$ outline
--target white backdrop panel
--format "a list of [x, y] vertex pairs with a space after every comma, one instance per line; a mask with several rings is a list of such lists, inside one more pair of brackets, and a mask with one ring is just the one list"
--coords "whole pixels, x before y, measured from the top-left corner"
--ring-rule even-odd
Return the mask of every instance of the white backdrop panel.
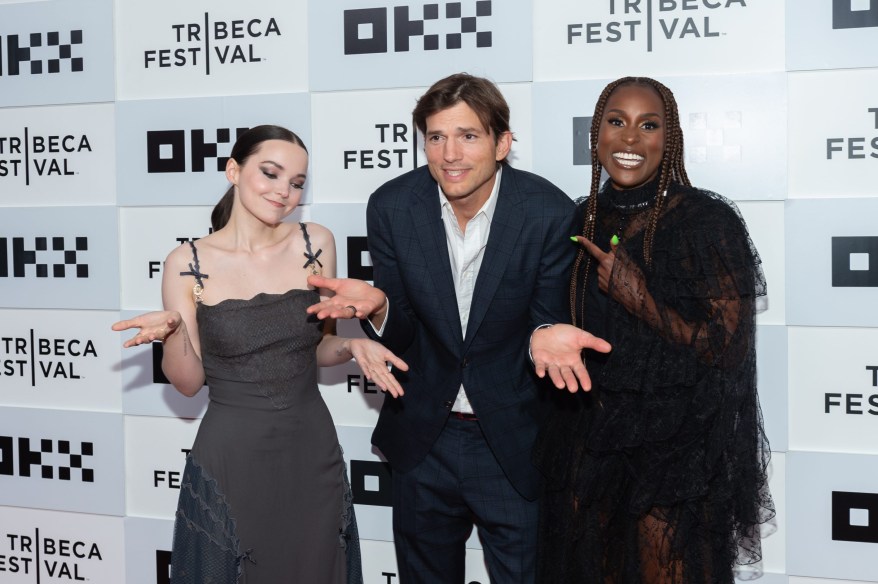
[[[329, 368], [321, 368], [319, 376], [320, 391], [336, 426], [362, 426], [371, 431], [377, 421], [384, 395], [372, 382], [368, 381], [354, 361], [349, 363]], [[346, 337], [364, 337], [358, 325], [346, 321], [339, 324], [338, 335]]]
[[[161, 369], [162, 343], [156, 342], [126, 349], [121, 347], [123, 341], [134, 334], [130, 332], [123, 332], [117, 338], [117, 344], [122, 352], [117, 365], [121, 368], [121, 388], [122, 410], [124, 414], [147, 416], [167, 416], [183, 418], [199, 418], [203, 416], [208, 400], [208, 393], [205, 388], [193, 397], [185, 396], [176, 390], [168, 381]], [[139, 313], [124, 311], [120, 315], [120, 319], [131, 318]]]
[[[765, 200], [785, 198], [786, 124], [785, 77], [781, 74], [659, 78], [674, 92], [679, 108], [685, 143], [687, 171], [694, 185], [713, 190], [735, 200]], [[533, 84], [535, 140], [534, 167], [537, 172], [551, 179], [573, 198], [588, 194], [591, 174], [589, 131], [596, 101], [609, 80], [542, 83]], [[766, 133], [774, 139], [766, 141]]]
[[194, 441], [200, 422], [192, 419], [125, 416], [125, 449], [126, 499], [127, 515], [167, 519], [173, 519], [177, 505], [185, 462], [185, 458]]
[[111, 206], [91, 207], [6, 208], [0, 216], [0, 281], [3, 292], [0, 296], [0, 306], [20, 308], [67, 308], [116, 310], [119, 302], [118, 242], [116, 208]]
[[[396, 564], [396, 556], [393, 544], [389, 542], [379, 541], [361, 540], [361, 549], [363, 564], [363, 578], [364, 584], [399, 584], [399, 579]], [[482, 550], [467, 548], [465, 562], [465, 577], [464, 582], [468, 584], [488, 584], [489, 580]]]
[[[365, 202], [373, 191], [383, 183], [426, 162], [411, 115], [418, 97], [424, 92], [423, 88], [382, 91], [312, 93], [312, 109], [314, 136], [312, 164], [314, 201], [318, 203]], [[335, 131], [340, 125], [344, 125], [344, 131]]]
[[[377, 387], [365, 378], [356, 363], [350, 362], [339, 366], [320, 369], [319, 382], [321, 392], [336, 425], [374, 427], [384, 396]], [[329, 228], [335, 236], [337, 259], [337, 277], [348, 277], [371, 281], [373, 277], [371, 258], [368, 252], [365, 222], [365, 203], [349, 204], [315, 204], [309, 207], [309, 219]], [[337, 334], [342, 337], [364, 338], [358, 320], [345, 319], [337, 321]]]
[[372, 428], [352, 426], [335, 426], [348, 468], [348, 474], [351, 484], [360, 538], [392, 542], [392, 516], [391, 511], [392, 497], [391, 474], [390, 467], [378, 450], [371, 445]]
[[379, 0], [341, 0], [333, 2], [312, 1], [309, 6], [309, 33], [310, 89], [314, 91], [351, 89], [426, 86], [449, 74], [460, 71], [486, 76], [497, 82], [530, 81], [532, 77], [532, 4], [530, 0], [464, 0], [460, 2], [432, 3]]
[[[158, 310], [162, 308], [161, 283], [165, 259], [172, 250], [187, 241], [200, 239], [211, 231], [210, 216], [213, 207], [162, 207], [124, 208], [119, 209], [120, 240], [121, 304], [126, 309]], [[222, 191], [217, 188], [216, 203], [221, 197]], [[133, 335], [123, 333], [125, 340]], [[209, 268], [205, 267], [205, 273], [209, 273]]]
[[[788, 584], [789, 582], [788, 576], [784, 574], [768, 573], [763, 573], [759, 580], [757, 580], [758, 584]], [[736, 582], [740, 583], [747, 582], [752, 582], [752, 578], [751, 578], [743, 572], [741, 578], [736, 578]]]
[[114, 109], [111, 104], [0, 109], [0, 206], [85, 205], [115, 205], [115, 154]]
[[659, 75], [732, 73], [737, 72], [782, 71], [784, 67], [784, 14], [782, 0], [756, 2], [741, 0], [551, 0], [541, 1], [534, 15], [534, 81], [570, 79], [611, 78], [626, 75]]
[[787, 571], [791, 576], [804, 576], [872, 581], [875, 577], [875, 547], [878, 542], [878, 456], [801, 452], [790, 452], [787, 457], [788, 510]]
[[762, 267], [768, 284], [768, 295], [760, 301], [757, 324], [786, 324], [786, 289], [784, 224], [785, 218], [785, 206], [783, 201], [740, 201], [736, 203], [746, 223], [751, 239], [756, 247], [762, 261]]
[[5, 504], [17, 506], [101, 514], [124, 515], [124, 470], [121, 414], [23, 408], [0, 407], [0, 469], [0, 490]]
[[0, 540], [0, 580], [6, 584], [52, 584], [84, 581], [93, 584], [116, 584], [125, 581], [125, 556], [122, 518], [93, 515], [0, 507], [0, 523], [3, 536]]
[[373, 279], [371, 258], [368, 252], [366, 232], [366, 202], [347, 204], [326, 204], [322, 203], [312, 205], [309, 209], [309, 216], [310, 220], [326, 227], [334, 234], [337, 258], [336, 275], [341, 278], [353, 278], [370, 281]]
[[878, 302], [878, 226], [874, 220], [878, 215], [878, 198], [858, 199], [787, 200], [785, 224], [786, 251], [787, 324], [811, 326], [878, 326], [878, 311], [874, 310]]
[[788, 410], [787, 327], [780, 325], [759, 325], [756, 332], [757, 352], [757, 378], [759, 397], [763, 415], [765, 429], [772, 451], [777, 452], [785, 452], [788, 448]]
[[120, 377], [116, 334], [109, 329], [118, 314], [114, 312], [90, 311], [0, 310], [0, 378], [2, 382], [0, 401], [2, 405], [117, 412], [121, 412]]
[[878, 359], [874, 353], [878, 343], [878, 329], [868, 328], [789, 327], [789, 386], [796, 389], [790, 395], [790, 445], [794, 450], [878, 454]]
[[182, 3], [175, 0], [155, 0], [148, 3], [117, 0], [115, 25], [126, 34], [117, 35], [116, 44], [118, 99], [132, 99], [295, 92], [307, 90], [308, 71], [306, 54], [308, 37], [306, 28], [307, 0], [261, 0], [244, 3], [233, 0], [204, 0]]
[[791, 71], [805, 69], [830, 69], [878, 66], [878, 53], [866, 47], [878, 47], [878, 4], [872, 0], [786, 0], [786, 55], [787, 69]]
[[878, 195], [878, 185], [875, 180], [878, 155], [878, 100], [875, 93], [878, 86], [878, 68], [847, 71], [829, 71], [792, 73], [788, 75], [789, 95], [789, 155], [789, 198], [804, 198], [865, 197]]
[[843, 580], [830, 579], [797, 577], [793, 576], [788, 579], [789, 584], [869, 584], [865, 581]]
[[167, 519], [152, 519], [132, 517], [128, 517], [124, 519], [125, 539], [125, 556], [126, 584], [170, 584], [170, 562], [173, 533], [173, 520]]
[[[284, 126], [298, 134], [306, 145], [310, 144], [310, 96], [306, 93], [259, 95], [189, 99], [132, 101], [116, 103], [118, 201], [122, 206], [180, 205], [214, 205], [229, 186], [224, 173], [225, 165], [238, 134], [251, 127], [262, 124], [275, 124]], [[306, 183], [305, 202], [309, 190]]]
[[108, 0], [56, 0], [48, 2], [25, 2], [0, 5], [0, 38], [2, 58], [0, 62], [0, 106], [38, 105], [60, 103], [104, 102], [114, 100], [112, 1]]

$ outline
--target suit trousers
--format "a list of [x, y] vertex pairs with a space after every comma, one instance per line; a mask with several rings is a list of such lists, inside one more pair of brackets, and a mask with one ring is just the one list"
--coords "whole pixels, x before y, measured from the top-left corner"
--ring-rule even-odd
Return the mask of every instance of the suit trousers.
[[463, 584], [465, 580], [465, 545], [475, 525], [482, 545], [491, 582], [506, 584], [532, 584], [535, 579], [535, 563], [538, 517], [537, 501], [528, 501], [515, 490], [492, 453], [477, 421], [460, 419], [452, 414], [436, 442], [423, 461], [406, 473], [393, 472], [393, 525], [400, 584]]

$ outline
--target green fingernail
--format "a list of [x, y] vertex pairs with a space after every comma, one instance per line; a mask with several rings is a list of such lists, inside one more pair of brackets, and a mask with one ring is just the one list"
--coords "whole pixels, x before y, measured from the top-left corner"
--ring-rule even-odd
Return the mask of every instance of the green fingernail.
[[578, 240], [576, 236], [572, 236], [571, 235], [570, 240], [574, 242], [578, 242]]
[[613, 235], [610, 241], [611, 245], [616, 246], [619, 244], [619, 238], [617, 235]]

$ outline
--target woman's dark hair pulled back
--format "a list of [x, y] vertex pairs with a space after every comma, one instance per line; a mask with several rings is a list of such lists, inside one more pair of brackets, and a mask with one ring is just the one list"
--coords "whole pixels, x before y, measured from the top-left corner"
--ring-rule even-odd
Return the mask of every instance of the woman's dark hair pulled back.
[[[275, 125], [259, 125], [245, 131], [239, 135], [231, 151], [230, 158], [235, 160], [239, 165], [243, 166], [248, 158], [256, 152], [263, 142], [270, 140], [281, 140], [300, 146], [307, 154], [307, 148], [301, 138], [293, 132], [283, 127]], [[226, 225], [229, 220], [234, 201], [234, 185], [232, 185], [216, 205], [211, 213], [211, 223], [213, 231], [217, 231]]]

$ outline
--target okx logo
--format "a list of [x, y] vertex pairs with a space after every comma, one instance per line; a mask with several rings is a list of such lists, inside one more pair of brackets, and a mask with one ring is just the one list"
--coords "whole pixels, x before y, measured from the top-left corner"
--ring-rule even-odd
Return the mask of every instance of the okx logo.
[[878, 494], [868, 493], [832, 491], [832, 539], [836, 541], [844, 541], [870, 543], [878, 543]]
[[492, 15], [492, 0], [478, 0], [474, 2], [463, 2], [429, 3], [418, 6], [394, 6], [392, 20], [387, 7], [344, 10], [344, 55], [407, 52], [412, 50], [414, 38], [422, 43], [414, 48], [429, 51], [444, 49], [460, 49], [464, 47], [488, 48], [492, 46], [492, 32], [488, 30], [486, 19]]
[[354, 504], [392, 507], [392, 471], [388, 462], [377, 461], [350, 460], [351, 487]]
[[832, 237], [832, 287], [878, 287], [878, 236], [861, 236], [859, 237]]
[[832, 11], [832, 15], [833, 19], [832, 23], [833, 29], [842, 29], [857, 28], [878, 27], [878, 0], [833, 0]]
[[[201, 129], [188, 130], [188, 142], [186, 130], [159, 130], [147, 132], [147, 173], [183, 173], [189, 170], [193, 172], [205, 172], [207, 159], [216, 159], [215, 171], [224, 171], [229, 156], [219, 156], [219, 144], [232, 145], [231, 130], [227, 128], [220, 128], [215, 130], [213, 139], [209, 139], [205, 130]], [[236, 128], [236, 139], [249, 128]], [[232, 150], [230, 146], [226, 150]]]
[[0, 37], [0, 76], [7, 76], [53, 74], [64, 71], [79, 72], [84, 70], [83, 58], [75, 55], [75, 50], [83, 44], [83, 30], [72, 30], [67, 33], [56, 32], [40, 33], [31, 33], [27, 35], [12, 34]]
[[[88, 250], [88, 237], [36, 237], [32, 247], [27, 247], [23, 237], [0, 237], [0, 278], [10, 277], [10, 265], [12, 278], [26, 278], [29, 271], [38, 278], [67, 278], [89, 278], [89, 265], [81, 261], [80, 254]], [[33, 270], [28, 270], [27, 266], [33, 266]], [[48, 248], [51, 239], [51, 250]]]
[[574, 117], [572, 125], [573, 139], [573, 165], [585, 165], [590, 166], [592, 163], [591, 158], [592, 154], [591, 149], [590, 133], [592, 122], [592, 116]]
[[0, 475], [26, 477], [38, 476], [43, 479], [53, 479], [65, 481], [77, 481], [91, 483], [95, 481], [95, 471], [85, 466], [86, 458], [93, 456], [94, 446], [92, 442], [81, 442], [76, 449], [69, 440], [41, 439], [32, 443], [30, 438], [24, 437], [0, 436]]

